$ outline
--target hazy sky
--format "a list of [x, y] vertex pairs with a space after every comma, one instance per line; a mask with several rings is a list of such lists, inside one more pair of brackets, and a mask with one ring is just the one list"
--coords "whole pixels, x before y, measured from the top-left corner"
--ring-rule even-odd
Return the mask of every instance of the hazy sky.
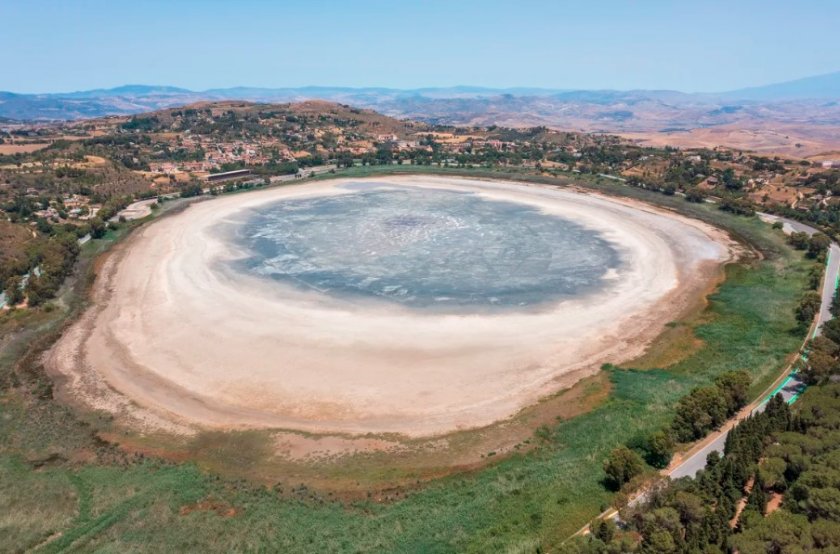
[[0, 69], [0, 90], [23, 92], [53, 92], [117, 86], [125, 83], [164, 84], [196, 89], [236, 86], [282, 87], [312, 85], [377, 86], [407, 88], [464, 84], [499, 87], [528, 86], [555, 88], [664, 88], [688, 91], [718, 91], [763, 84], [840, 70], [840, 0], [606, 1], [453, 0], [449, 1], [351, 0], [262, 1], [136, 0], [84, 1], [0, 0], [0, 34], [3, 53]]

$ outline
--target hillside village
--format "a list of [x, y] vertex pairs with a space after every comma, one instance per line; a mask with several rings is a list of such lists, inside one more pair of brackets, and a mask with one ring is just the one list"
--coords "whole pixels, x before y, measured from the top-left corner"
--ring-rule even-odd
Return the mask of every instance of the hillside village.
[[[353, 166], [409, 165], [514, 172], [551, 177], [587, 175], [670, 194], [684, 195], [688, 201], [712, 200], [736, 213], [751, 213], [758, 208], [820, 224], [828, 233], [840, 233], [840, 163], [829, 154], [813, 159], [761, 155], [724, 148], [681, 149], [644, 147], [632, 141], [611, 135], [566, 132], [540, 127], [517, 129], [498, 127], [451, 127], [397, 119], [345, 105], [320, 101], [291, 104], [259, 104], [232, 101], [198, 104], [139, 115], [45, 124], [1, 124], [0, 134], [0, 232], [9, 236], [0, 250], [0, 279], [8, 292], [35, 268], [41, 268], [45, 245], [62, 237], [64, 243], [102, 233], [120, 224], [120, 210], [136, 199], [224, 192], [243, 186], [256, 186], [325, 171], [334, 172]], [[64, 269], [47, 269], [46, 275], [63, 273]], [[37, 286], [39, 279], [30, 279], [28, 287]], [[73, 257], [73, 247], [64, 252]]]

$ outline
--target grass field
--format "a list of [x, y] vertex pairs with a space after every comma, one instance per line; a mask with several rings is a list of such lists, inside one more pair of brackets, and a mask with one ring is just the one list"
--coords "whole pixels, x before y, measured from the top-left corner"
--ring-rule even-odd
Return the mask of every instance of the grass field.
[[[537, 439], [541, 446], [523, 454], [515, 454], [481, 470], [438, 479], [414, 491], [396, 491], [390, 500], [366, 499], [350, 503], [335, 501], [331, 495], [299, 486], [276, 490], [243, 480], [220, 478], [189, 463], [170, 463], [126, 454], [94, 437], [107, 422], [94, 414], [78, 416], [38, 392], [36, 363], [31, 381], [3, 391], [0, 407], [0, 550], [11, 551], [37, 548], [41, 551], [234, 551], [257, 550], [293, 552], [533, 552], [539, 546], [546, 550], [567, 538], [614, 499], [602, 484], [602, 462], [610, 448], [666, 423], [676, 400], [695, 386], [708, 383], [725, 370], [746, 369], [753, 375], [755, 393], [772, 381], [801, 342], [803, 334], [795, 329], [794, 310], [813, 264], [785, 246], [782, 236], [756, 220], [727, 215], [708, 205], [699, 205], [618, 185], [593, 182], [588, 186], [666, 205], [727, 228], [762, 251], [764, 259], [727, 267], [725, 280], [702, 314], [681, 324], [692, 329], [696, 346], [684, 357], [662, 349], [659, 358], [675, 361], [666, 368], [606, 368], [612, 387], [608, 399], [586, 414], [553, 425]], [[83, 256], [89, 262], [94, 250], [108, 245], [102, 241]], [[360, 177], [374, 172], [366, 168], [352, 172]], [[8, 362], [1, 367], [5, 376], [12, 370]]]

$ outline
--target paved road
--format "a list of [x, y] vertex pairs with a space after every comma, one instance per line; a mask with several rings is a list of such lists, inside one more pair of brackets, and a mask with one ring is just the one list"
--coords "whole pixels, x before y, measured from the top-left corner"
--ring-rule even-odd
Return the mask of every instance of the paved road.
[[806, 224], [793, 220], [772, 214], [757, 212], [758, 217], [763, 221], [770, 223], [781, 221], [783, 224], [783, 230], [786, 234], [790, 234], [793, 232], [804, 232], [810, 236], [819, 232], [819, 230]]
[[[726, 432], [722, 432], [702, 448], [688, 457], [678, 466], [668, 474], [671, 479], [676, 479], [688, 476], [695, 476], [699, 470], [705, 467], [708, 455], [713, 452], [723, 452], [729, 430], [734, 425], [730, 424], [726, 427]], [[803, 391], [806, 386], [798, 374], [793, 373], [786, 378], [762, 403], [750, 412], [751, 414], [763, 412], [769, 399], [777, 394], [781, 393], [784, 400], [789, 403], [794, 402]]]
[[[707, 457], [712, 451], [723, 452], [727, 435], [736, 422], [731, 419], [721, 431], [713, 439], [691, 454], [676, 467], [669, 472], [668, 476], [673, 479], [689, 476], [695, 476], [697, 472], [705, 467]], [[817, 319], [814, 333], [816, 337], [821, 331], [821, 325], [832, 317], [828, 310], [838, 285], [840, 277], [840, 246], [836, 243], [832, 243], [827, 256], [827, 265], [821, 293], [821, 309]], [[796, 373], [790, 373], [751, 413], [757, 413], [764, 410], [769, 399], [780, 392], [787, 403], [793, 403], [805, 388], [805, 384]], [[809, 236], [821, 231], [815, 228], [799, 222], [778, 216], [759, 212], [757, 215], [764, 221], [770, 223], [782, 221], [785, 234], [795, 232], [806, 232]], [[598, 516], [619, 521], [618, 510], [612, 509]], [[630, 501], [629, 505], [634, 506], [646, 501], [647, 493], [641, 493]], [[587, 525], [575, 534], [582, 534], [589, 531]]]
[[[814, 333], [816, 337], [821, 331], [821, 325], [832, 317], [829, 311], [830, 306], [836, 290], [840, 273], [840, 246], [836, 243], [832, 243], [828, 253], [827, 265], [821, 295], [821, 307]], [[699, 450], [688, 457], [678, 466], [669, 473], [670, 477], [674, 479], [687, 476], [693, 476], [705, 466], [707, 457], [712, 451], [722, 452], [728, 433], [728, 426], [727, 431], [719, 434], [716, 438]], [[788, 403], [792, 403], [805, 388], [805, 384], [796, 373], [792, 373], [757, 407], [753, 410], [753, 414], [764, 410], [767, 400], [776, 394], [781, 393], [783, 397]], [[816, 234], [819, 230], [796, 221], [769, 214], [759, 213], [761, 219], [768, 222], [783, 221], [783, 231], [788, 234], [795, 232], [804, 232], [810, 235]]]
[[[821, 332], [821, 325], [832, 317], [829, 311], [840, 276], [840, 246], [836, 243], [832, 243], [829, 249], [824, 284], [821, 294], [821, 308], [814, 336], [818, 336]], [[783, 225], [783, 231], [787, 234], [794, 232], [805, 232], [810, 236], [821, 231], [806, 224], [778, 216], [759, 212], [757, 215], [764, 221], [771, 222], [781, 221]]]
[[829, 249], [827, 265], [825, 275], [825, 281], [822, 293], [820, 312], [818, 321], [819, 323], [815, 332], [815, 336], [821, 333], [821, 324], [829, 320], [832, 316], [829, 310], [840, 278], [840, 246], [836, 243], [832, 243]]

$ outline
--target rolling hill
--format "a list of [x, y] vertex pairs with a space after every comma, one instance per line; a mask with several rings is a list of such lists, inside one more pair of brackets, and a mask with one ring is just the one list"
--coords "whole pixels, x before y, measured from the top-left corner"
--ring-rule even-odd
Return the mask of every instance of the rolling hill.
[[622, 134], [648, 144], [671, 144], [685, 146], [712, 146], [719, 145], [804, 156], [840, 148], [840, 71], [793, 81], [712, 94], [689, 93], [667, 90], [561, 90], [530, 88], [499, 89], [471, 86], [413, 89], [330, 87], [269, 88], [241, 87], [196, 91], [170, 86], [128, 85], [114, 88], [65, 93], [31, 94], [0, 92], [0, 118], [34, 121], [60, 121], [148, 112], [205, 101], [235, 100], [267, 103], [323, 100], [375, 110], [392, 117], [412, 119], [434, 124], [525, 127], [542, 126], [573, 131]]

